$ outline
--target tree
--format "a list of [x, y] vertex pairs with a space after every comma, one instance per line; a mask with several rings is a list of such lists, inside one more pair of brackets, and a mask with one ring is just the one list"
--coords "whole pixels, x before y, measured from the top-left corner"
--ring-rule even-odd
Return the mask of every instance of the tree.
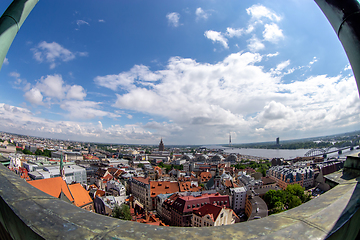
[[35, 152], [35, 155], [43, 155], [43, 151], [42, 151], [39, 149], [38, 148]]
[[34, 155], [33, 154], [30, 150], [26, 149], [24, 149], [22, 150], [24, 154], [30, 155]]
[[143, 163], [139, 163], [138, 166], [139, 168], [143, 168], [144, 166], [144, 164]]
[[290, 209], [298, 206], [302, 204], [302, 202], [299, 197], [298, 197], [294, 195], [293, 195], [291, 196], [290, 196], [288, 205], [288, 209]]
[[159, 167], [164, 168], [164, 163], [162, 162], [161, 161], [158, 165]]
[[132, 218], [130, 213], [130, 209], [128, 205], [124, 204], [120, 205], [122, 206], [117, 206], [113, 209], [112, 216], [115, 218], [119, 218], [125, 220], [131, 220]]

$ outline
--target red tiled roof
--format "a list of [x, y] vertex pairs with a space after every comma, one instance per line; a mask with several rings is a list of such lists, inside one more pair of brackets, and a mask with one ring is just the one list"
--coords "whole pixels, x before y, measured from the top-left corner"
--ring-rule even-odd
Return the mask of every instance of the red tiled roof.
[[202, 207], [201, 207], [197, 210], [194, 211], [194, 215], [195, 214], [201, 217], [208, 215], [210, 215], [211, 216], [213, 221], [216, 221], [217, 218], [222, 209], [222, 207], [213, 205], [214, 204], [207, 204]]
[[196, 192], [201, 190], [201, 187], [192, 186], [190, 181], [186, 182], [179, 182], [179, 188], [180, 192]]
[[148, 177], [149, 178], [139, 177], [133, 177], [133, 179], [143, 183], [145, 184], [149, 184], [150, 182], [150, 178]]
[[78, 183], [76, 183], [68, 186], [74, 199], [74, 204], [79, 207], [81, 207], [90, 203], [92, 203], [92, 200], [89, 195], [87, 191]]
[[179, 192], [179, 187], [178, 182], [162, 181], [151, 181], [150, 184], [150, 197], [155, 197], [159, 194], [165, 194]]
[[200, 178], [202, 182], [205, 182], [209, 181], [212, 177], [211, 173], [209, 172], [201, 172], [200, 174]]
[[170, 197], [166, 199], [164, 203], [169, 205], [176, 210], [181, 213], [186, 213], [191, 212], [198, 209], [203, 206], [207, 203], [212, 204], [216, 204], [220, 206], [224, 206], [228, 208], [230, 208], [229, 196], [227, 195], [221, 195], [217, 193], [213, 193], [215, 194], [203, 194], [200, 196], [195, 197], [193, 196], [186, 196], [182, 197], [175, 194]]
[[56, 177], [54, 178], [42, 179], [38, 180], [28, 181], [28, 183], [42, 191], [56, 198], [60, 197], [61, 192], [63, 192], [68, 199], [72, 202], [74, 201], [73, 196], [72, 196], [66, 183], [61, 177]]

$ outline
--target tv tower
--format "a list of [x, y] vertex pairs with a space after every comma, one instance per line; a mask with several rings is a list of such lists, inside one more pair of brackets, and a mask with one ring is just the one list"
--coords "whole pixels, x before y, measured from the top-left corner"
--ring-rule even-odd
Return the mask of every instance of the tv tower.
[[229, 145], [231, 148], [231, 133], [229, 133]]

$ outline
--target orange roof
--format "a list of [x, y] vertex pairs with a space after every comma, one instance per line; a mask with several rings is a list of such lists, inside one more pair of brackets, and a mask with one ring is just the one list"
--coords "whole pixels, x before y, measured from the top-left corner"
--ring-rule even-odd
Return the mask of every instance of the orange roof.
[[68, 199], [72, 202], [74, 201], [73, 196], [72, 196], [66, 183], [61, 177], [56, 177], [54, 178], [42, 179], [38, 180], [28, 181], [28, 183], [42, 191], [54, 197], [59, 198], [62, 191]]
[[211, 204], [207, 204], [202, 207], [201, 206], [198, 210], [194, 210], [194, 214], [195, 214], [202, 217], [208, 215], [212, 218], [213, 221], [216, 221], [217, 218], [222, 209], [222, 207]]
[[155, 197], [159, 194], [165, 194], [179, 192], [179, 187], [178, 182], [162, 181], [150, 181], [150, 188], [151, 194], [150, 192], [150, 197]]
[[200, 178], [202, 182], [205, 182], [209, 181], [212, 177], [211, 173], [209, 172], [201, 172], [200, 174]]
[[143, 183], [145, 184], [149, 184], [150, 180], [149, 176], [148, 178], [140, 177], [133, 177], [133, 179]]
[[179, 183], [180, 192], [186, 192], [188, 191], [193, 192], [200, 191], [201, 189], [201, 187], [192, 186], [190, 181], [186, 182], [183, 182]]
[[105, 196], [105, 191], [98, 189], [95, 194], [95, 196], [100, 196], [98, 197]]
[[162, 172], [162, 169], [160, 167], [156, 166], [154, 168], [155, 171], [159, 171], [158, 172], [161, 176]]
[[76, 184], [68, 185], [68, 186], [74, 199], [74, 204], [79, 207], [81, 207], [88, 204], [92, 202], [92, 200], [89, 195], [87, 191], [78, 183], [74, 183]]

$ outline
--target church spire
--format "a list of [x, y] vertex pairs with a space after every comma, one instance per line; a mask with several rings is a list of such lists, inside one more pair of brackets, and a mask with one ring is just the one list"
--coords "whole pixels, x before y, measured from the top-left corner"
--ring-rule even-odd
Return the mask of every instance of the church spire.
[[159, 146], [159, 151], [164, 151], [164, 146], [162, 138], [161, 139]]

